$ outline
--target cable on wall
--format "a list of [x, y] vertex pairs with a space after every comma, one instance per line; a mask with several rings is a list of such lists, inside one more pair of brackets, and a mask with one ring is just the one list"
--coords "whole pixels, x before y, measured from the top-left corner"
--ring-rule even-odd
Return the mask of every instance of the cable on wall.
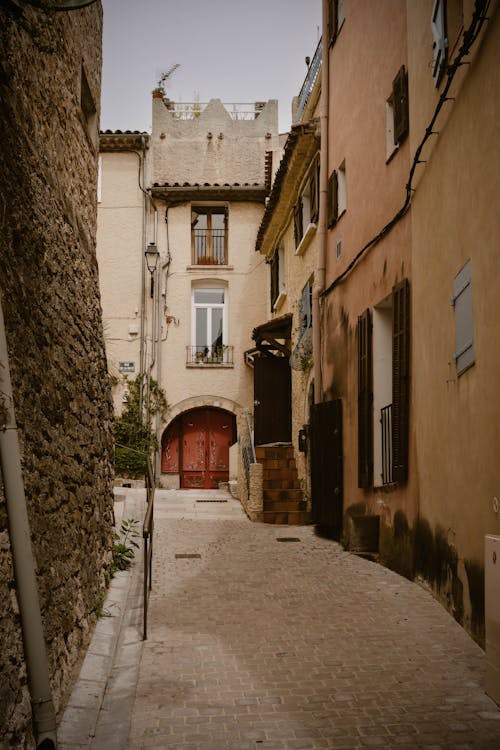
[[454, 100], [447, 95], [459, 67], [469, 63], [463, 62], [463, 58], [467, 56], [481, 31], [484, 24], [488, 20], [487, 15], [491, 0], [476, 0], [473, 15], [470, 26], [464, 31], [462, 44], [454, 60], [447, 68], [447, 80], [425, 133], [415, 153], [406, 187], [406, 196], [403, 205], [395, 215], [384, 227], [380, 232], [362, 247], [343, 272], [337, 276], [325, 290], [320, 293], [320, 297], [326, 297], [346, 278], [368, 250], [377, 244], [387, 235], [406, 213], [410, 207], [412, 194], [416, 190], [412, 186], [415, 171], [418, 164], [425, 163], [420, 157], [424, 146], [431, 135], [438, 134], [433, 129], [438, 116], [445, 102]]

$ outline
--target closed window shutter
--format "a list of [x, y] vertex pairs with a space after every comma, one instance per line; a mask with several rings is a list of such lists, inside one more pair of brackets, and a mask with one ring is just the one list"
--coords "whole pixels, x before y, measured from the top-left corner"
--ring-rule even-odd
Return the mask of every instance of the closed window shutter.
[[319, 180], [318, 179], [318, 167], [315, 162], [311, 175], [310, 180], [310, 194], [311, 216], [311, 222], [314, 223], [317, 221], [319, 212], [318, 195]]
[[312, 310], [311, 299], [312, 285], [310, 281], [303, 288], [299, 305], [299, 335], [302, 335], [312, 324]]
[[372, 355], [372, 317], [371, 312], [368, 308], [358, 319], [357, 331], [358, 339], [358, 486], [367, 489], [371, 487], [373, 479], [373, 378]]
[[408, 79], [406, 70], [404, 64], [400, 69], [396, 77], [393, 82], [393, 97], [394, 119], [394, 141], [395, 145], [400, 144], [408, 134], [409, 126], [408, 97]]
[[277, 249], [271, 261], [271, 265], [270, 269], [271, 273], [271, 309], [273, 309], [276, 301], [279, 295], [279, 253]]
[[298, 247], [302, 238], [303, 234], [303, 229], [302, 206], [302, 200], [300, 197], [297, 203], [294, 208], [294, 232], [295, 246]]
[[328, 9], [328, 17], [329, 31], [330, 43], [334, 41], [336, 37], [337, 32], [338, 20], [338, 0], [329, 0]]
[[408, 479], [408, 446], [409, 424], [409, 402], [410, 396], [409, 387], [410, 343], [410, 292], [409, 283], [406, 279], [393, 288], [393, 350], [392, 363], [393, 367], [392, 404], [392, 442], [393, 464], [393, 481], [402, 483]]
[[338, 181], [337, 172], [334, 170], [330, 176], [328, 183], [328, 228], [332, 227], [336, 223], [338, 216]]
[[456, 347], [454, 355], [454, 360], [456, 364], [457, 374], [460, 374], [474, 363], [473, 327], [472, 292], [470, 259], [457, 275], [454, 281], [454, 292], [452, 300], [455, 311], [456, 343]]

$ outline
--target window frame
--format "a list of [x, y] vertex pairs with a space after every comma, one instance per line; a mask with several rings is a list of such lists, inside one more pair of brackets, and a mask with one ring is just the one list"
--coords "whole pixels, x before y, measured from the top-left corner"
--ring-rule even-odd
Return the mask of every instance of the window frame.
[[[201, 352], [201, 357], [197, 356], [198, 347], [205, 347], [208, 351], [217, 345], [212, 344], [199, 344], [197, 340], [197, 309], [204, 309], [208, 310], [217, 309], [222, 309], [222, 339], [221, 346], [223, 351], [228, 347], [228, 286], [216, 281], [212, 283], [205, 281], [201, 283], [197, 283], [192, 286], [191, 303], [191, 346], [195, 355], [193, 358], [197, 364], [203, 364], [207, 363], [207, 357], [211, 356], [210, 352], [205, 353]], [[223, 303], [195, 302], [195, 294], [201, 291], [219, 291], [223, 292]], [[206, 337], [208, 341], [211, 337], [212, 318], [207, 313], [207, 322]], [[222, 364], [224, 361], [223, 353], [216, 363]]]
[[[228, 264], [228, 209], [227, 205], [220, 205], [212, 204], [208, 205], [198, 204], [191, 204], [191, 257], [192, 265], [198, 266], [215, 265], [219, 266]], [[207, 218], [207, 229], [198, 231], [206, 231], [206, 238], [205, 251], [202, 255], [197, 251], [195, 237], [195, 221], [192, 216], [196, 213], [199, 216], [204, 214]], [[212, 215], [224, 215], [223, 253], [221, 258], [221, 253], [214, 253], [214, 237], [213, 232], [215, 231], [212, 226]], [[200, 259], [206, 259], [206, 262], [200, 262]]]

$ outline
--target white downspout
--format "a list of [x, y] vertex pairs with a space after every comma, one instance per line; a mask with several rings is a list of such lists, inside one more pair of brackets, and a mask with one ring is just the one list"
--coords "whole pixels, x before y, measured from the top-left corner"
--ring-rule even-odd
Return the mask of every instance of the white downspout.
[[325, 286], [327, 241], [328, 180], [328, 123], [329, 77], [328, 2], [328, 0], [323, 0], [322, 7], [322, 58], [321, 81], [320, 118], [320, 134], [321, 138], [320, 151], [320, 171], [318, 237], [318, 251], [312, 298], [313, 314], [313, 361], [314, 383], [314, 400], [316, 404], [323, 400], [323, 389], [321, 359], [321, 342], [320, 295]]
[[0, 299], [0, 459], [8, 520], [10, 542], [20, 614], [29, 689], [31, 700], [36, 748], [52, 750], [56, 747], [56, 720], [50, 685], [47, 657], [35, 571], [35, 562], [32, 547], [22, 472], [13, 398], [3, 313]]

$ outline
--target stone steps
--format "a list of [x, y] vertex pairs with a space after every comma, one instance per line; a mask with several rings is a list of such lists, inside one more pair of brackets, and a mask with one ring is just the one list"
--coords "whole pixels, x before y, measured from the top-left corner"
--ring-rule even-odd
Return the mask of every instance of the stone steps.
[[310, 522], [310, 514], [306, 509], [306, 501], [304, 500], [298, 477], [293, 447], [289, 445], [256, 446], [256, 458], [263, 467], [263, 519], [264, 523], [291, 525], [302, 525]]

